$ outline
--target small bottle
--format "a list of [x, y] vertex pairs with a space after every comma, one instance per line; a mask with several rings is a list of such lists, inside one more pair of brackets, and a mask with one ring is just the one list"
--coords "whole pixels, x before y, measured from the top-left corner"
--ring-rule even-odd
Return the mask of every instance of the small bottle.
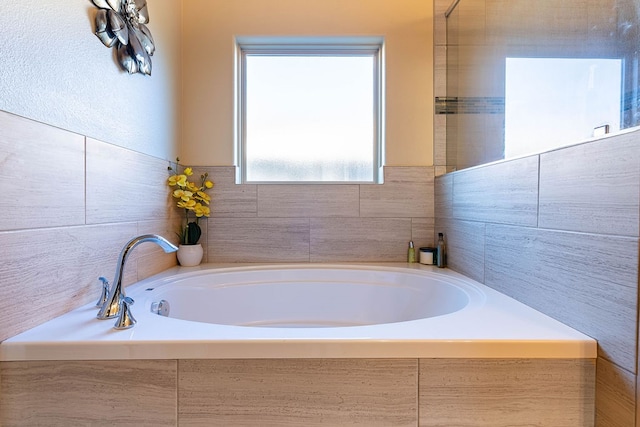
[[437, 267], [442, 268], [446, 267], [446, 245], [445, 245], [443, 233], [438, 233], [437, 252]]
[[410, 241], [409, 243], [408, 254], [408, 262], [410, 263], [414, 263], [416, 262], [416, 258], [415, 249], [413, 241]]

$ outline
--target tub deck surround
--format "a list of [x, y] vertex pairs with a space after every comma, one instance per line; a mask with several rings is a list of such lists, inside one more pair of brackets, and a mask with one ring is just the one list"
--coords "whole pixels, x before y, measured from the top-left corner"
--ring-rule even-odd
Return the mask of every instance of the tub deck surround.
[[[176, 267], [126, 288], [127, 294], [138, 301], [131, 309], [138, 322], [134, 329], [114, 331], [112, 320], [96, 320], [96, 307], [89, 304], [5, 341], [0, 344], [0, 361], [57, 360], [179, 359], [326, 358], [553, 358], [569, 359], [596, 357], [596, 341], [508, 297], [450, 270], [421, 265], [388, 263], [384, 265], [334, 265], [308, 264], [256, 266], [220, 265], [206, 264], [193, 268]], [[189, 321], [159, 316], [150, 312], [151, 298], [146, 298], [144, 293], [155, 292], [178, 277], [187, 278], [216, 272], [326, 268], [389, 272], [445, 279], [469, 294], [469, 303], [462, 309], [453, 313], [424, 319], [364, 326], [316, 328], [282, 328], [231, 326]]]

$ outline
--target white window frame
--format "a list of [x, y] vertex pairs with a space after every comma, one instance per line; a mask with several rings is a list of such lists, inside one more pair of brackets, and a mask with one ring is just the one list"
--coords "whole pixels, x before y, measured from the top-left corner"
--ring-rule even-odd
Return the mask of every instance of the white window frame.
[[[326, 184], [383, 183], [385, 119], [384, 104], [384, 39], [380, 37], [235, 37], [234, 125], [236, 184], [248, 183], [252, 184], [269, 183], [296, 184]], [[372, 89], [374, 97], [373, 123], [374, 123], [372, 147], [373, 153], [373, 179], [369, 181], [282, 181], [273, 182], [248, 181], [246, 174], [246, 94], [246, 58], [247, 54], [273, 55], [282, 56], [286, 55], [351, 56], [372, 56], [374, 60], [374, 85]]]

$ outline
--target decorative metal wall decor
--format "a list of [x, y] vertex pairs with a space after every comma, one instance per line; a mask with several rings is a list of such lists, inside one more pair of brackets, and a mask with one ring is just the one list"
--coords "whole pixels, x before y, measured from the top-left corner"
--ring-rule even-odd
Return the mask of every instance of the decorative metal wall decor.
[[129, 74], [140, 73], [150, 76], [152, 67], [151, 58], [155, 50], [154, 42], [150, 31], [145, 24], [149, 23], [149, 18], [146, 0], [92, 0], [93, 4], [99, 8], [95, 18], [96, 28], [96, 35], [108, 48], [115, 47], [117, 51], [117, 57], [120, 64]]

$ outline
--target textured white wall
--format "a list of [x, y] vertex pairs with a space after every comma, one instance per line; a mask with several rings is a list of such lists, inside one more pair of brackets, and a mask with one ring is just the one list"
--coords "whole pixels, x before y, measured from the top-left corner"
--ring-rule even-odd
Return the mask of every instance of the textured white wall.
[[115, 60], [114, 49], [107, 49], [94, 34], [94, 19], [97, 9], [90, 0], [0, 0], [0, 109], [22, 116], [161, 158], [173, 158], [176, 154], [179, 137], [180, 57], [181, 1], [148, 0], [150, 19], [149, 27], [155, 40], [157, 49], [154, 55], [152, 76], [130, 75], [120, 69]]

